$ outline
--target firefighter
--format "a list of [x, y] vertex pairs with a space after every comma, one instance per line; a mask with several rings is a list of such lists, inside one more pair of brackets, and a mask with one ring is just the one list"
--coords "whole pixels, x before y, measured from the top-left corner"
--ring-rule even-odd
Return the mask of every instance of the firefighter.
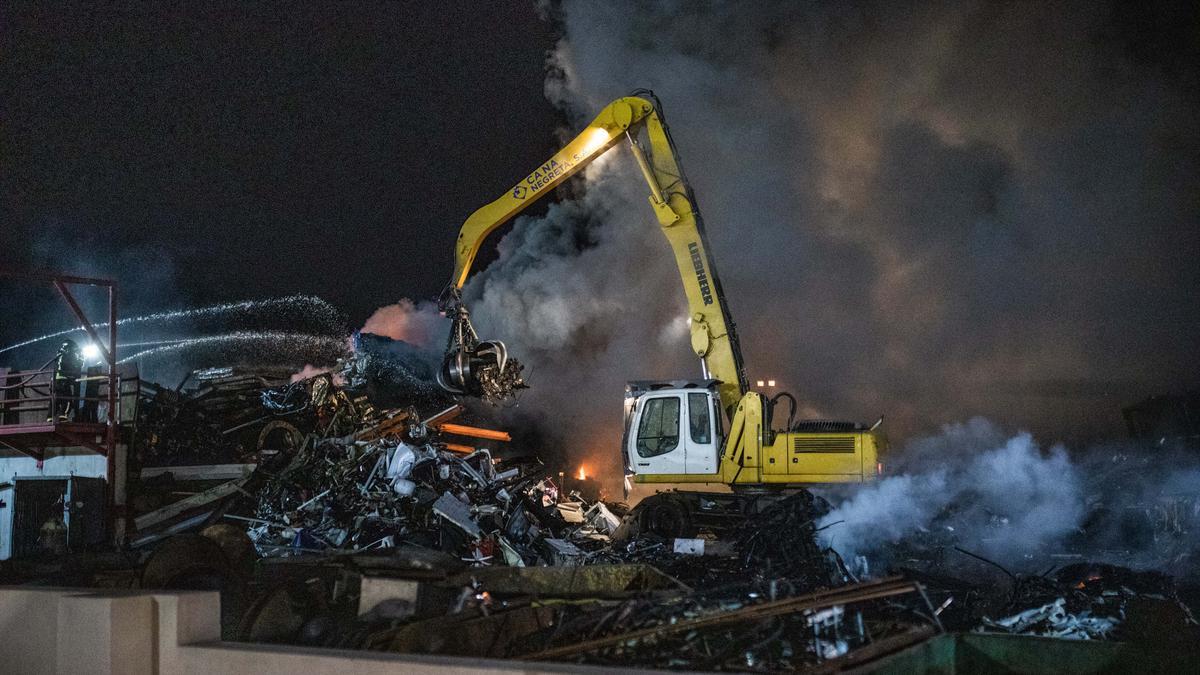
[[73, 340], [67, 339], [59, 350], [55, 366], [53, 383], [55, 397], [54, 416], [47, 421], [52, 421], [56, 418], [65, 422], [74, 416], [79, 395], [79, 379], [82, 375], [83, 365], [83, 359], [78, 346]]

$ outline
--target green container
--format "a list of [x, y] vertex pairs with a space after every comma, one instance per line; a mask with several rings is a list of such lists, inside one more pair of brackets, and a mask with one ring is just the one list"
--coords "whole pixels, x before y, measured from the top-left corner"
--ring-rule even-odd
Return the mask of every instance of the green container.
[[969, 633], [940, 635], [866, 665], [858, 672], [908, 674], [926, 673], [935, 674], [998, 673], [1027, 675], [1117, 673], [1200, 673], [1200, 660], [1196, 656], [1161, 648], [1155, 648], [1129, 643], [1108, 642], [994, 634]]

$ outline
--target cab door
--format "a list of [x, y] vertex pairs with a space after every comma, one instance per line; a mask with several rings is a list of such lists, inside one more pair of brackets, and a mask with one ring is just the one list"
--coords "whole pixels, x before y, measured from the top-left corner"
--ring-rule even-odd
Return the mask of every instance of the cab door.
[[686, 394], [687, 406], [687, 418], [685, 446], [685, 474], [714, 474], [717, 469], [717, 450], [718, 440], [715, 426], [713, 398], [709, 392], [690, 392]]
[[686, 474], [686, 446], [682, 433], [682, 420], [687, 408], [682, 394], [667, 394], [644, 395], [638, 402], [638, 409], [635, 419], [635, 427], [629, 435], [627, 453], [636, 474]]

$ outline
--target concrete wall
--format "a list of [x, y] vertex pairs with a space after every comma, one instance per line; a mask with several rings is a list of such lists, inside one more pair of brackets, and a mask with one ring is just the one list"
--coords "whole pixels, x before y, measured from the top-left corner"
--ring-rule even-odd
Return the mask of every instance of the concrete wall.
[[259, 675], [339, 675], [487, 673], [610, 673], [611, 669], [554, 664], [383, 653], [220, 642], [219, 595], [215, 592], [183, 591], [120, 591], [0, 586], [0, 672], [18, 675], [65, 674], [146, 674], [162, 675], [252, 673]]

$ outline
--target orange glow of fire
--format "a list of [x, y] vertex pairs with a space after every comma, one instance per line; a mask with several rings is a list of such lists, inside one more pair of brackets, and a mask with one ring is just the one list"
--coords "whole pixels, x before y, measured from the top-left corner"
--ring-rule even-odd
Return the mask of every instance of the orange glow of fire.
[[587, 476], [587, 472], [586, 467], [581, 465], [578, 470], [576, 477], [579, 480], [586, 480]]

